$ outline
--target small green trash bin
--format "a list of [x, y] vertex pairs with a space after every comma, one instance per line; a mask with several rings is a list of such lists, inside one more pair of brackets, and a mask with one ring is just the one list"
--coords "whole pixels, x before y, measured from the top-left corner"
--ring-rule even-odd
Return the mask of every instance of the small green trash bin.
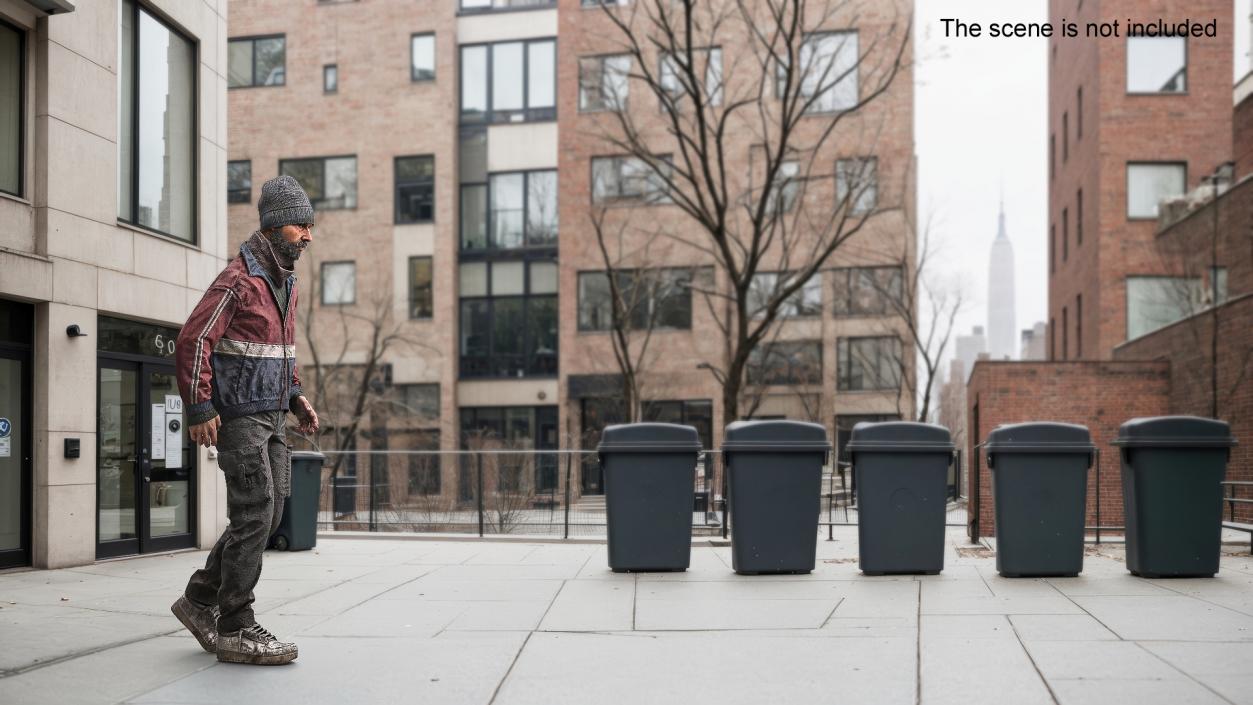
[[814, 423], [780, 420], [735, 421], [726, 427], [722, 448], [728, 483], [732, 546], [732, 568], [738, 574], [810, 573], [815, 568], [822, 471], [831, 447], [824, 427]]
[[686, 571], [690, 563], [695, 475], [701, 444], [695, 427], [665, 423], [635, 423], [605, 427], [597, 451], [603, 471], [606, 511], [608, 564], [614, 572], [641, 571]]
[[989, 435], [986, 444], [987, 462], [992, 475], [995, 513], [997, 570], [1004, 577], [1047, 576], [1076, 576], [1082, 571], [1087, 479], [1095, 451], [1087, 427], [1073, 424], [1038, 422], [997, 426]]
[[322, 453], [309, 451], [294, 451], [291, 458], [291, 496], [287, 498], [280, 524], [270, 541], [270, 546], [278, 550], [309, 550], [316, 546], [318, 506], [321, 486], [321, 472], [325, 457]]
[[936, 574], [943, 570], [948, 468], [953, 459], [953, 446], [949, 429], [936, 425], [912, 422], [862, 422], [854, 425], [847, 448], [854, 468], [858, 513], [859, 567], [867, 575], [914, 573]]
[[1135, 575], [1148, 578], [1175, 577], [1212, 577], [1218, 572], [1221, 543], [1222, 487], [1231, 446], [1237, 445], [1226, 422], [1187, 415], [1132, 419], [1121, 426], [1114, 444], [1120, 448], [1126, 539], [1126, 558], [1128, 570]]

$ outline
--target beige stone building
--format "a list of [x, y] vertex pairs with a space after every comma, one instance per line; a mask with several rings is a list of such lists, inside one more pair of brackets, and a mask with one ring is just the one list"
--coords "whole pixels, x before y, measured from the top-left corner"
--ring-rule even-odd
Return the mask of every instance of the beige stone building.
[[[280, 173], [293, 174], [309, 189], [319, 215], [314, 244], [299, 268], [303, 299], [299, 356], [307, 379], [323, 370], [322, 416], [331, 430], [321, 447], [455, 450], [490, 443], [533, 449], [593, 448], [601, 426], [616, 420], [617, 371], [604, 325], [604, 267], [588, 219], [605, 200], [632, 201], [630, 192], [596, 193], [592, 174], [620, 174], [629, 167], [592, 134], [601, 120], [589, 73], [607, 51], [605, 17], [587, 0], [376, 0], [365, 2], [234, 0], [228, 17], [228, 252], [233, 252], [255, 227], [259, 184]], [[802, 379], [778, 377], [754, 390], [753, 416], [813, 419], [841, 437], [857, 420], [910, 417], [914, 403], [865, 360], [913, 359], [901, 327], [865, 283], [875, 277], [890, 286], [909, 238], [907, 220], [913, 209], [913, 89], [907, 44], [904, 69], [881, 99], [844, 125], [816, 158], [833, 184], [842, 160], [873, 159], [877, 179], [864, 209], [884, 211], [836, 253], [782, 326], [777, 341], [793, 358], [814, 363]], [[647, 417], [696, 425], [707, 445], [721, 441], [720, 386], [702, 364], [719, 363], [726, 352], [708, 306], [679, 285], [673, 297], [650, 304], [665, 308], [644, 385]], [[403, 494], [466, 500], [476, 492], [462, 463], [346, 456], [332, 472], [346, 484], [385, 486], [381, 507]], [[872, 40], [908, 15], [911, 3], [868, 3], [830, 18], [830, 35], [865, 53], [867, 68], [881, 62]], [[706, 271], [717, 282], [710, 258], [690, 248], [657, 247], [645, 267], [676, 278]], [[565, 495], [565, 472], [541, 462], [513, 482], [537, 495]], [[672, 204], [614, 208], [616, 218], [690, 228]], [[592, 462], [573, 469], [571, 497], [602, 492], [598, 468]], [[753, 140], [746, 131], [732, 165], [749, 174]], [[366, 501], [356, 492], [332, 493], [337, 516]], [[816, 135], [827, 121], [818, 115], [804, 127]], [[643, 94], [631, 109], [657, 111]], [[351, 395], [365, 384], [364, 407]], [[841, 90], [861, 87], [856, 74]], [[383, 352], [374, 332], [391, 341]]]
[[118, 555], [211, 545], [225, 526], [225, 492], [212, 455], [189, 444], [173, 377], [173, 341], [187, 314], [226, 261], [226, 0], [0, 0], [0, 566], [62, 567]]

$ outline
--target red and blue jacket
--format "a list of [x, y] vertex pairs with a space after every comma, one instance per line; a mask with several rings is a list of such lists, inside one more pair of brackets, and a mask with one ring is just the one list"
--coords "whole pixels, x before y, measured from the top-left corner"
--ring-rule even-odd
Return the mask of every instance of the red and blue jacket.
[[220, 415], [223, 420], [270, 410], [288, 410], [293, 399], [302, 394], [296, 362], [294, 339], [297, 295], [295, 274], [280, 285], [287, 289], [287, 306], [281, 311], [267, 275], [245, 243], [240, 249], [240, 256], [231, 261], [210, 286], [183, 326], [176, 341], [177, 382], [190, 424], [202, 423]]

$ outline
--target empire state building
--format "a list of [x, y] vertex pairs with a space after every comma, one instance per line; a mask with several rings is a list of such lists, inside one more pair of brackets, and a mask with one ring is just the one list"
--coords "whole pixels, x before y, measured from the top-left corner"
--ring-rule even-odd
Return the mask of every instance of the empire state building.
[[1012, 245], [1006, 234], [1004, 209], [1002, 200], [998, 221], [998, 233], [991, 249], [988, 298], [988, 349], [991, 360], [1014, 359], [1016, 343], [1014, 254]]

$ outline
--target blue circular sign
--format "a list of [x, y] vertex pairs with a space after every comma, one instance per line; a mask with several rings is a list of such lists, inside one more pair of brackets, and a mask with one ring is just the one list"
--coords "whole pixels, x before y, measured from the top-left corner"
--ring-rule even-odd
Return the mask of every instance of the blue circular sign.
[[11, 424], [10, 420], [6, 418], [0, 417], [0, 438], [9, 437], [11, 430]]

